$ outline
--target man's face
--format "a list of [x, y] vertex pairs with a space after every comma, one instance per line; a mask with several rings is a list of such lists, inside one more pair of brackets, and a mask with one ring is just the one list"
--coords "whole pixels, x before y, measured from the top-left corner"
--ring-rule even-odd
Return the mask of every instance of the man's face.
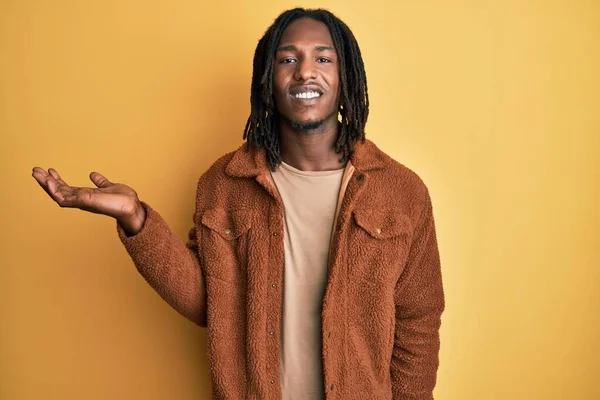
[[339, 100], [339, 72], [338, 59], [329, 30], [325, 24], [309, 18], [300, 18], [289, 24], [283, 33], [275, 55], [273, 81], [275, 103], [280, 115], [296, 129], [301, 130], [309, 130], [316, 129], [328, 120], [337, 120], [337, 116]]

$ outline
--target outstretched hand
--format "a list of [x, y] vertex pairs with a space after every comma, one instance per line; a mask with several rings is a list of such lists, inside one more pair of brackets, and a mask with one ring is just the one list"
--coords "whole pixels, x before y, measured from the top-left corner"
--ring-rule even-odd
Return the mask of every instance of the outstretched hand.
[[145, 211], [135, 191], [127, 185], [111, 182], [102, 175], [96, 172], [92, 172], [89, 177], [96, 187], [76, 187], [68, 185], [55, 170], [51, 168], [46, 171], [42, 168], [36, 167], [32, 170], [32, 175], [44, 190], [60, 207], [75, 208], [94, 213], [106, 215], [115, 218], [128, 234], [137, 234], [141, 229], [145, 220]]

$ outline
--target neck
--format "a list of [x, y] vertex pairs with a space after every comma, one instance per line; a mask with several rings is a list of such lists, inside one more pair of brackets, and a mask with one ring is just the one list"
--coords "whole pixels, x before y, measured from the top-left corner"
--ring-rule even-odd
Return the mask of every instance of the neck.
[[335, 170], [343, 168], [344, 164], [340, 162], [341, 154], [335, 152], [335, 143], [338, 136], [339, 126], [337, 119], [325, 121], [322, 126], [314, 130], [308, 131], [299, 131], [292, 128], [290, 124], [286, 122], [282, 122], [280, 126], [280, 147], [282, 160], [287, 164], [297, 169], [305, 171], [322, 171]]

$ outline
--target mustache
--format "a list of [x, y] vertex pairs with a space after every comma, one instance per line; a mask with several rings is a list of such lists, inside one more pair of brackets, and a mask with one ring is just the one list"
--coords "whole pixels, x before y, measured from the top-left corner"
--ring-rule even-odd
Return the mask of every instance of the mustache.
[[289, 88], [289, 93], [293, 95], [312, 91], [316, 92], [320, 94], [324, 94], [325, 90], [320, 84], [311, 82], [306, 83], [294, 85]]

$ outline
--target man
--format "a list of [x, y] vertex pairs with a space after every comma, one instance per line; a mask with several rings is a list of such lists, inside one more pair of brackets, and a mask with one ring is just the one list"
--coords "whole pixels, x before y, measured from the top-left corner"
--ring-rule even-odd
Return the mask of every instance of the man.
[[118, 234], [142, 276], [177, 311], [207, 329], [214, 399], [432, 399], [438, 364], [440, 317], [445, 305], [431, 202], [425, 185], [415, 173], [390, 158], [363, 136], [368, 112], [367, 83], [359, 46], [348, 27], [328, 11], [296, 9], [281, 14], [260, 40], [255, 53], [251, 93], [251, 112], [244, 134], [247, 144], [217, 160], [198, 182], [193, 226], [186, 244], [176, 237], [156, 211], [138, 198], [134, 190], [122, 184], [112, 183], [96, 172], [89, 176], [97, 188], [69, 187], [54, 169], [34, 168], [33, 176], [58, 204], [115, 217]]

